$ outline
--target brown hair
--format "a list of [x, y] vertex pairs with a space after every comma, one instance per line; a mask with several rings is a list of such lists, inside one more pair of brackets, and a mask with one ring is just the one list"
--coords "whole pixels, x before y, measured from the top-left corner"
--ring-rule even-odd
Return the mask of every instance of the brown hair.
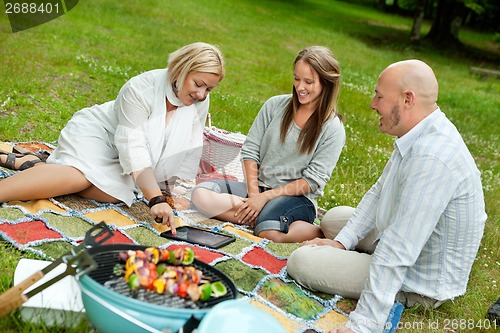
[[[318, 74], [322, 86], [322, 90], [319, 99], [316, 110], [310, 117], [300, 132], [297, 144], [300, 145], [299, 152], [311, 154], [321, 132], [323, 124], [328, 120], [336, 116], [341, 118], [337, 111], [337, 101], [340, 89], [341, 80], [340, 71], [340, 65], [328, 48], [321, 46], [311, 46], [301, 51], [296, 58], [294, 62], [294, 66], [300, 60], [310, 65]], [[294, 86], [292, 93], [292, 97], [285, 110], [281, 125], [280, 136], [281, 142], [284, 143], [287, 132], [292, 123], [294, 114], [298, 109], [300, 105], [297, 93]]]

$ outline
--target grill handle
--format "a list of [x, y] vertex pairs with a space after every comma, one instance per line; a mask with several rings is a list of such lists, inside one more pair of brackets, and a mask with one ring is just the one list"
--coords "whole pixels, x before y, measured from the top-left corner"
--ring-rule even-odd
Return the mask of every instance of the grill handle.
[[62, 257], [62, 261], [66, 264], [66, 270], [62, 273], [56, 276], [28, 292], [24, 293], [26, 289], [27, 289], [39, 281], [51, 270], [58, 265], [51, 264], [42, 270], [36, 272], [22, 282], [8, 290], [4, 294], [0, 295], [0, 317], [4, 316], [20, 306], [30, 298], [68, 275], [79, 276], [97, 268], [97, 265], [91, 256], [85, 251], [81, 251], [81, 252], [73, 256]]
[[11, 288], [1, 295], [0, 296], [0, 318], [17, 308], [28, 300], [27, 296], [23, 294], [24, 290], [25, 290], [37, 282], [42, 279], [45, 274], [41, 271], [36, 272], [28, 278], [17, 285]]
[[[84, 274], [98, 267], [85, 249], [87, 247], [101, 244], [113, 235], [111, 231], [104, 221], [91, 228], [87, 231], [83, 242], [79, 245], [72, 249], [43, 269], [36, 272], [26, 279], [17, 285], [13, 286], [0, 296], [0, 317], [4, 316], [20, 306], [24, 303], [31, 297], [59, 280], [67, 275], [79, 275]], [[67, 266], [66, 271], [29, 292], [24, 295], [24, 291], [39, 281], [49, 272], [62, 263], [66, 263]], [[74, 269], [73, 265], [77, 266]]]

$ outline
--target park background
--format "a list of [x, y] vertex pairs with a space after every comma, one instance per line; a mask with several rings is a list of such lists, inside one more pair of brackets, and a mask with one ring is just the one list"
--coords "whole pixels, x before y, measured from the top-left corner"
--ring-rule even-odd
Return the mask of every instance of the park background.
[[[427, 1], [421, 28], [415, 39], [413, 9], [421, 2], [406, 0], [390, 4], [368, 1], [291, 0], [287, 1], [201, 0], [165, 1], [143, 0], [82, 0], [68, 13], [43, 25], [13, 33], [6, 14], [0, 13], [0, 141], [35, 141], [56, 142], [59, 132], [75, 111], [85, 107], [114, 99], [119, 89], [129, 78], [147, 70], [165, 67], [169, 53], [185, 44], [202, 41], [218, 45], [225, 56], [227, 76], [211, 94], [212, 125], [229, 130], [246, 134], [255, 116], [266, 99], [274, 95], [291, 92], [293, 61], [297, 53], [306, 46], [321, 45], [329, 47], [341, 64], [343, 81], [339, 107], [346, 127], [347, 141], [338, 164], [319, 204], [325, 209], [340, 205], [355, 206], [378, 177], [391, 153], [394, 139], [378, 132], [378, 116], [369, 106], [377, 76], [388, 64], [402, 59], [417, 58], [425, 61], [434, 69], [440, 84], [439, 105], [461, 132], [481, 171], [488, 216], [485, 233], [471, 276], [466, 294], [436, 310], [410, 309], [404, 312], [403, 323], [439, 322], [441, 328], [435, 332], [486, 331], [482, 326], [487, 309], [499, 297], [500, 181], [499, 147], [500, 143], [500, 85], [497, 77], [479, 75], [471, 71], [471, 66], [498, 70], [500, 66], [500, 36], [493, 23], [498, 20], [498, 6], [495, 1], [448, 1], [444, 13], [454, 12], [456, 2], [477, 10], [462, 13], [462, 26], [451, 35], [446, 33], [427, 37], [442, 1]], [[19, 258], [27, 255], [0, 241], [0, 293], [10, 287], [13, 271]], [[36, 327], [15, 321], [0, 319], [1, 331], [37, 331]], [[407, 332], [420, 331], [408, 327]], [[449, 330], [443, 329], [447, 321]]]

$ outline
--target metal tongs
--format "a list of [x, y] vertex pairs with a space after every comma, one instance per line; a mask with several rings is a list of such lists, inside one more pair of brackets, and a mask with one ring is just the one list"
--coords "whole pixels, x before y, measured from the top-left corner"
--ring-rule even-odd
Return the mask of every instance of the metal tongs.
[[[83, 242], [79, 245], [73, 248], [43, 269], [36, 272], [26, 279], [9, 289], [0, 296], [0, 317], [4, 316], [20, 306], [30, 298], [57, 282], [66, 276], [71, 275], [77, 277], [88, 273], [97, 268], [97, 265], [86, 249], [101, 244], [114, 235], [104, 221], [90, 228], [86, 233]], [[49, 272], [61, 264], [66, 264], [66, 270], [43, 284], [25, 293], [23, 292], [44, 277]]]

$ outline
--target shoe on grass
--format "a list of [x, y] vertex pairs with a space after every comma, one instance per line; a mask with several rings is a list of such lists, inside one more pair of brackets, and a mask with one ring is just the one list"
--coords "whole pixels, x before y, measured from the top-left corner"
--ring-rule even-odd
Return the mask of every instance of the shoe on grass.
[[488, 318], [493, 321], [495, 321], [496, 325], [500, 325], [500, 298], [488, 309], [487, 314], [487, 318]]

